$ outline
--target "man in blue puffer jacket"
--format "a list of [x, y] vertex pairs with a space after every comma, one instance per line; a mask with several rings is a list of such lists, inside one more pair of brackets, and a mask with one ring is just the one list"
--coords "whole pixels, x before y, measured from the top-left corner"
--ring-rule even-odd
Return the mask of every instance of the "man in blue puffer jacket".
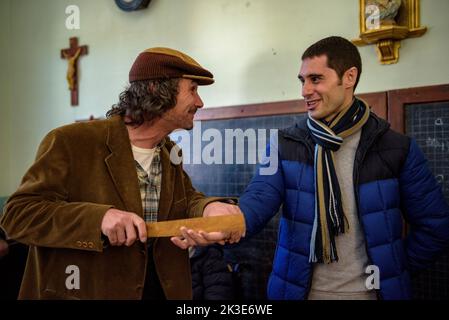
[[[248, 237], [261, 230], [283, 205], [273, 269], [268, 284], [268, 298], [276, 299], [411, 299], [410, 273], [427, 267], [449, 243], [449, 209], [421, 151], [414, 140], [391, 130], [388, 123], [371, 113], [368, 104], [353, 96], [362, 70], [360, 54], [352, 43], [340, 37], [330, 37], [321, 40], [309, 47], [303, 54], [299, 78], [302, 83], [302, 91], [309, 117], [293, 127], [280, 131], [278, 140], [270, 142], [269, 151], [278, 153], [278, 169], [273, 175], [256, 174], [240, 199], [240, 208], [245, 216]], [[410, 225], [407, 238], [402, 239], [403, 219]]]

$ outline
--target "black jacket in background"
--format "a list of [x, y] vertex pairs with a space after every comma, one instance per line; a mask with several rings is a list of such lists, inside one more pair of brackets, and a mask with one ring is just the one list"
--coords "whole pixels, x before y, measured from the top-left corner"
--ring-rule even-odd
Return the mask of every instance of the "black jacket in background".
[[217, 246], [209, 246], [207, 247], [196, 247], [193, 255], [191, 258], [192, 280], [193, 300], [229, 300], [235, 298], [234, 289], [232, 270], [224, 260], [222, 248]]

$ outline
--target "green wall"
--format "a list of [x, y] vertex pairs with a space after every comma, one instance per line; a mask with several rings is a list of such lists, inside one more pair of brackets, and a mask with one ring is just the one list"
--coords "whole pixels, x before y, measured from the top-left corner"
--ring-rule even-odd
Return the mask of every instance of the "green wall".
[[11, 191], [14, 184], [11, 180], [11, 169], [10, 162], [11, 146], [13, 142], [11, 138], [11, 122], [10, 118], [11, 96], [11, 92], [12, 76], [10, 70], [10, 46], [11, 42], [10, 21], [10, 1], [0, 0], [0, 71], [1, 69], [0, 76], [0, 196], [9, 194]]
[[[215, 74], [216, 84], [199, 89], [206, 107], [214, 107], [296, 99], [301, 96], [297, 75], [301, 53], [311, 43], [330, 34], [336, 34], [352, 39], [359, 36], [359, 5], [357, 0], [296, 0], [153, 0], [148, 9], [131, 13], [120, 11], [112, 0], [0, 0], [1, 73], [0, 78], [0, 116], [1, 144], [0, 163], [1, 167], [0, 196], [8, 195], [16, 189], [25, 170], [31, 165], [39, 142], [48, 131], [55, 127], [94, 115], [102, 116], [116, 100], [125, 85], [130, 65], [139, 52], [148, 47], [159, 46], [175, 47], [190, 54]], [[402, 41], [399, 64], [387, 66], [380, 65], [373, 46], [360, 48], [365, 68], [357, 91], [365, 93], [400, 88], [449, 83], [449, 65], [446, 61], [449, 44], [447, 37], [449, 30], [449, 0], [422, 0], [421, 5], [421, 23], [429, 28], [428, 33], [421, 38]], [[80, 43], [89, 45], [89, 55], [80, 59], [80, 105], [75, 108], [69, 106], [70, 99], [65, 78], [67, 62], [59, 58], [59, 50], [68, 46], [68, 39], [73, 36], [79, 37]], [[69, 5], [78, 5], [81, 12], [81, 30], [67, 30], [65, 8]]]

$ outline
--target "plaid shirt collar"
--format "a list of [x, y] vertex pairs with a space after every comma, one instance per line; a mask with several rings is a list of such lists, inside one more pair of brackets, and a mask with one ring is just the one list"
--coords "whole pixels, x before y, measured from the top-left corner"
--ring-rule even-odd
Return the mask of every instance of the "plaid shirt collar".
[[160, 197], [161, 183], [161, 174], [162, 168], [160, 160], [160, 152], [161, 148], [159, 144], [155, 151], [149, 170], [149, 174], [142, 168], [140, 164], [136, 161], [135, 162], [139, 185], [141, 195], [142, 205], [144, 216], [144, 220], [147, 222], [153, 222], [157, 221], [157, 217]]

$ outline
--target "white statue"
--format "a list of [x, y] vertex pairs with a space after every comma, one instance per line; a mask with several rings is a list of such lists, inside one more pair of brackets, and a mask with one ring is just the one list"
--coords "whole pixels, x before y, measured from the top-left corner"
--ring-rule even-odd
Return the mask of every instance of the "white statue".
[[396, 24], [395, 17], [396, 17], [398, 12], [401, 5], [401, 0], [367, 0], [366, 2], [366, 6], [373, 5], [378, 7], [379, 11], [380, 24], [383, 25], [394, 25]]

